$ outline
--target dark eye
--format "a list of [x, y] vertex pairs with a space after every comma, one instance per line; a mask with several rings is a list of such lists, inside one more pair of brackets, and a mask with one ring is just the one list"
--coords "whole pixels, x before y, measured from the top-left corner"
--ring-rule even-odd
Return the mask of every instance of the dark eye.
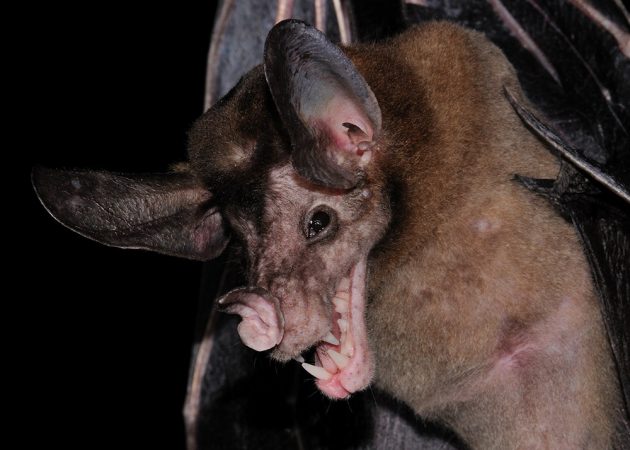
[[321, 205], [313, 210], [307, 218], [305, 223], [304, 230], [307, 239], [311, 240], [317, 238], [323, 238], [333, 232], [336, 224], [334, 211], [323, 205]]
[[325, 229], [330, 223], [330, 217], [328, 213], [323, 211], [318, 211], [314, 213], [309, 221], [308, 225], [307, 238], [313, 238]]

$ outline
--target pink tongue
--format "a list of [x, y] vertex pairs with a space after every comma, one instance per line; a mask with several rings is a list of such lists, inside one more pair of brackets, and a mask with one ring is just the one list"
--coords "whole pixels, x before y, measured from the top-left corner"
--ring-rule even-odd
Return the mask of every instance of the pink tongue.
[[262, 289], [239, 288], [230, 292], [218, 300], [221, 310], [228, 313], [240, 315], [242, 319], [237, 328], [240, 337], [245, 345], [257, 351], [267, 350], [279, 344], [282, 339], [284, 331], [284, 317], [280, 309], [278, 300]]

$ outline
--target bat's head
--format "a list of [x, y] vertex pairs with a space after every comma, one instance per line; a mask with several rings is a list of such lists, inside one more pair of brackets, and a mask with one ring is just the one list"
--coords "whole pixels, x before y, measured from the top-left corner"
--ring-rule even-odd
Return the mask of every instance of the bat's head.
[[237, 329], [244, 343], [255, 350], [272, 350], [271, 355], [280, 361], [297, 357], [307, 349], [316, 347], [316, 365], [304, 367], [317, 377], [320, 389], [332, 398], [342, 398], [367, 386], [374, 372], [365, 327], [366, 260], [371, 249], [383, 235], [390, 216], [380, 167], [382, 140], [380, 108], [374, 94], [347, 56], [315, 29], [295, 20], [276, 25], [267, 38], [263, 66], [251, 70], [236, 87], [198, 120], [190, 132], [189, 163], [179, 172], [160, 175], [131, 176], [102, 172], [35, 169], [32, 182], [44, 206], [60, 222], [83, 235], [109, 245], [131, 248], [142, 248], [204, 261], [221, 254], [230, 240], [243, 248], [246, 259], [248, 285], [225, 294], [219, 301], [220, 307], [243, 318]]

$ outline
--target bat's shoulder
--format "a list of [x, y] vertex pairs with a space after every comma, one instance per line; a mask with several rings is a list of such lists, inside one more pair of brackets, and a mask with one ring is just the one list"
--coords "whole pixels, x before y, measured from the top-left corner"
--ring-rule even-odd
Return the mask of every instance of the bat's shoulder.
[[389, 51], [412, 57], [430, 57], [453, 61], [477, 59], [486, 54], [495, 58], [503, 53], [482, 33], [451, 22], [443, 21], [432, 21], [410, 26], [403, 32], [389, 39], [383, 41], [379, 44], [383, 46]]

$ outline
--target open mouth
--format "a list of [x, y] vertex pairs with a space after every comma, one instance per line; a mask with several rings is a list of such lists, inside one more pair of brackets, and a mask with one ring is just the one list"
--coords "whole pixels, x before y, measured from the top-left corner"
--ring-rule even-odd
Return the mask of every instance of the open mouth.
[[332, 301], [334, 308], [331, 330], [327, 334], [315, 348], [315, 364], [302, 363], [302, 367], [317, 379], [316, 385], [327, 396], [334, 399], [346, 398], [351, 394], [367, 387], [372, 378], [374, 370], [373, 359], [369, 351], [365, 321], [365, 305], [366, 261], [362, 260], [353, 267], [349, 275], [341, 280]]
[[[316, 341], [314, 364], [305, 363], [302, 357], [297, 358], [302, 364], [303, 368], [317, 379], [316, 384], [321, 391], [330, 398], [337, 399], [345, 398], [351, 394], [367, 387], [373, 377], [374, 369], [373, 359], [368, 346], [365, 316], [366, 260], [362, 259], [350, 270], [349, 274], [339, 282], [332, 300], [333, 312], [331, 325], [326, 334]], [[243, 344], [257, 351], [269, 350], [280, 345], [285, 339], [285, 319], [278, 298], [262, 288], [243, 287], [232, 290], [218, 300], [219, 309], [228, 313], [241, 315], [241, 320], [237, 328]]]

